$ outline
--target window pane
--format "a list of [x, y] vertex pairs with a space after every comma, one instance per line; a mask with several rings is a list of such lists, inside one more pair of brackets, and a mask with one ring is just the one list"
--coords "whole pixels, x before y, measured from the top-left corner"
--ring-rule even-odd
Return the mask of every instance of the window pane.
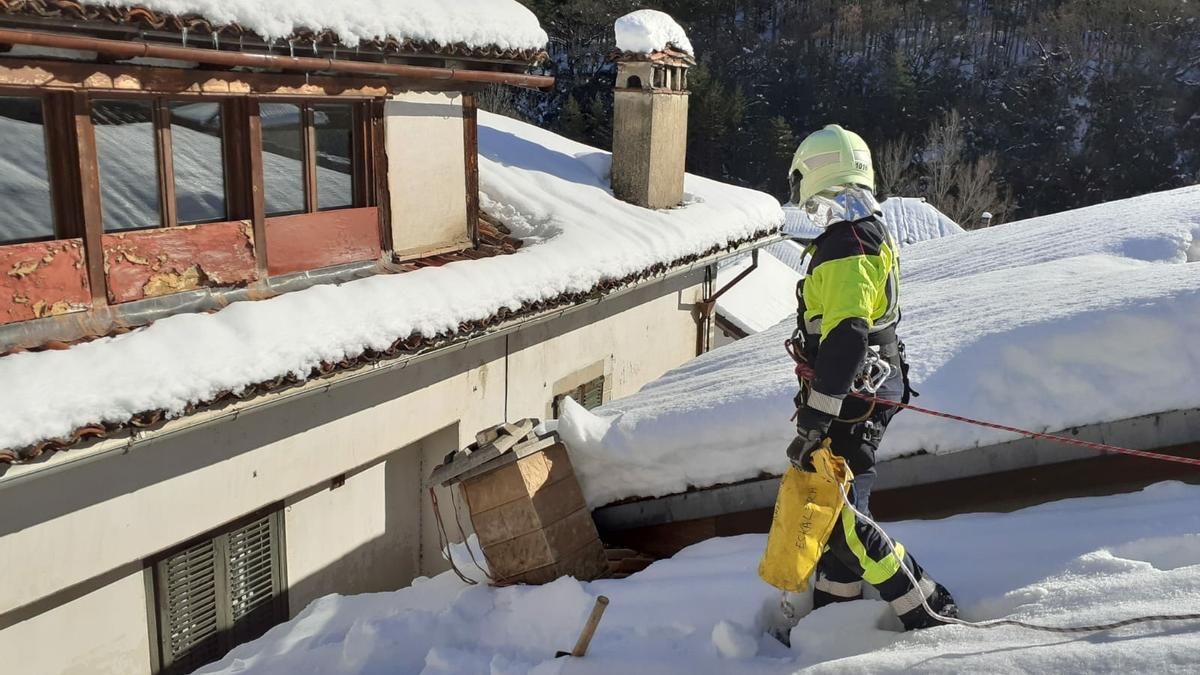
[[353, 206], [353, 195], [352, 182], [353, 110], [351, 105], [314, 105], [314, 120], [317, 154], [318, 204], [319, 209], [344, 208]]
[[95, 131], [100, 178], [102, 215], [105, 232], [160, 226], [159, 188], [152, 103], [148, 101], [93, 101], [92, 114]]
[[49, 184], [41, 102], [33, 98], [14, 98], [2, 97], [0, 101], [0, 163], [0, 200], [6, 216], [0, 220], [0, 244], [20, 241], [53, 238], [55, 233]]
[[178, 103], [171, 105], [171, 133], [177, 214], [177, 222], [187, 223], [221, 221], [226, 219], [225, 180], [222, 147], [222, 125], [221, 104], [214, 102]]
[[264, 197], [267, 216], [301, 212], [305, 210], [303, 158], [303, 139], [300, 106], [292, 104], [267, 103], [260, 105], [263, 144]]

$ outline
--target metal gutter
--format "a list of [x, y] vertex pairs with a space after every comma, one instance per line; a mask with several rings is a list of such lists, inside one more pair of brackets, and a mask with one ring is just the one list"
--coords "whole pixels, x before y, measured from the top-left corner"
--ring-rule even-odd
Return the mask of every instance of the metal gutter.
[[303, 57], [170, 46], [137, 41], [128, 41], [18, 29], [0, 28], [0, 44], [14, 44], [93, 52], [122, 59], [155, 58], [200, 63], [219, 66], [307, 72], [335, 72], [481, 84], [504, 84], [549, 90], [554, 84], [554, 77], [495, 71], [469, 70], [452, 68], [347, 60], [328, 57]]
[[[945, 454], [923, 454], [887, 460], [880, 463], [874, 492], [929, 484], [1102, 456], [1099, 452], [1036, 439], [1020, 439], [1004, 443]], [[600, 507], [593, 511], [593, 517], [601, 531], [617, 531], [774, 507], [780, 478], [770, 477], [633, 502]], [[1074, 428], [1063, 433], [1084, 439], [1126, 447], [1145, 449], [1170, 447], [1200, 441], [1200, 410], [1190, 409], [1135, 417]]]
[[[76, 449], [55, 453], [49, 460], [38, 463], [10, 465], [0, 479], [0, 490], [115, 454], [123, 454], [170, 438], [225, 422], [243, 415], [335, 390], [371, 377], [399, 370], [462, 350], [474, 345], [511, 334], [594, 307], [604, 302], [696, 271], [727, 257], [742, 254], [780, 241], [782, 237], [775, 235], [765, 239], [711, 255], [671, 269], [659, 276], [625, 286], [589, 301], [545, 312], [528, 318], [510, 320], [483, 334], [462, 338], [428, 350], [309, 381], [292, 389], [230, 404], [221, 410], [202, 411], [167, 422], [162, 428], [151, 430], [132, 430], [128, 439], [107, 447]], [[105, 439], [96, 445], [104, 446], [117, 439]]]

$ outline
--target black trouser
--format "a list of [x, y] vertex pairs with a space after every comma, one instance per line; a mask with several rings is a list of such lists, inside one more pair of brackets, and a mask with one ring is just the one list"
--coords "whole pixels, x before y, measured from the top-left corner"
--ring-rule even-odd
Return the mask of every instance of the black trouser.
[[[922, 569], [907, 551], [902, 556], [904, 565], [912, 571], [921, 588], [915, 592], [883, 538], [873, 527], [857, 518], [850, 509], [843, 509], [842, 520], [836, 525], [818, 565], [813, 604], [818, 607], [833, 602], [861, 597], [863, 580], [871, 583], [901, 616], [919, 606], [922, 595], [928, 597], [934, 590], [934, 581], [926, 578]], [[885, 429], [899, 408], [875, 404], [873, 411], [869, 402], [848, 395], [844, 402], [840, 418], [849, 422], [835, 421], [829, 431], [833, 452], [845, 458], [854, 476], [849, 497], [859, 511], [869, 516], [869, 499], [875, 478], [875, 457]], [[904, 384], [899, 357], [887, 358], [893, 367], [893, 373], [874, 395], [879, 398], [901, 402], [904, 394]]]

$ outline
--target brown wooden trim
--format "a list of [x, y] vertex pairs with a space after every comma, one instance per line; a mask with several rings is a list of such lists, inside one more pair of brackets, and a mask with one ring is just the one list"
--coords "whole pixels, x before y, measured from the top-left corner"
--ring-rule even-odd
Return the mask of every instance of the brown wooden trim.
[[81, 201], [76, 186], [80, 185], [78, 149], [75, 139], [73, 97], [69, 92], [48, 92], [42, 99], [46, 141], [47, 166], [57, 235], [60, 238], [84, 238], [84, 220]]
[[1, 58], [0, 63], [0, 85], [15, 90], [38, 91], [46, 88], [94, 90], [108, 92], [151, 92], [183, 96], [230, 95], [256, 94], [301, 97], [339, 97], [370, 98], [387, 96], [390, 90], [404, 85], [404, 81], [376, 78], [309, 76], [277, 74], [190, 70], [142, 66], [97, 64], [30, 59]]
[[356, 207], [373, 206], [373, 186], [370, 176], [372, 163], [371, 159], [371, 126], [370, 115], [366, 106], [361, 104], [352, 106], [353, 123], [351, 131], [352, 135], [351, 147], [353, 203]]
[[107, 304], [107, 291], [103, 263], [103, 248], [102, 241], [103, 229], [100, 196], [100, 180], [94, 129], [91, 118], [91, 106], [86, 93], [74, 93], [72, 105], [78, 162], [79, 183], [72, 186], [80, 193], [84, 231], [83, 239], [89, 284], [94, 306], [99, 307]]
[[468, 232], [473, 247], [477, 248], [479, 244], [479, 176], [478, 151], [478, 120], [476, 99], [474, 93], [464, 93], [463, 98], [463, 119], [466, 185], [467, 219]]
[[370, 110], [372, 137], [371, 158], [373, 166], [374, 196], [378, 211], [378, 220], [382, 250], [390, 256], [394, 250], [391, 224], [390, 195], [388, 179], [388, 164], [386, 138], [386, 101], [374, 101], [369, 104]]
[[80, 35], [0, 28], [0, 43], [18, 44], [96, 52], [120, 59], [147, 57], [195, 62], [225, 67], [238, 67], [307, 72], [336, 72], [356, 75], [409, 77], [435, 81], [452, 81], [463, 83], [507, 84], [545, 89], [553, 87], [555, 80], [551, 77], [509, 72], [423, 66], [383, 62], [340, 60], [327, 57], [312, 57], [201, 49], [149, 43], [136, 40], [113, 40]]
[[301, 131], [302, 135], [305, 196], [305, 210], [309, 213], [313, 213], [319, 210], [317, 174], [317, 165], [316, 161], [317, 153], [315, 133], [314, 115], [312, 105], [306, 102], [301, 107]]
[[160, 207], [160, 225], [164, 227], [173, 227], [178, 224], [176, 211], [175, 186], [173, 160], [173, 148], [170, 121], [170, 113], [166, 102], [161, 99], [155, 99], [152, 103], [154, 125]]
[[[265, 279], [268, 271], [268, 249], [266, 237], [266, 228], [262, 133], [261, 119], [259, 115], [259, 101], [248, 98], [241, 106], [245, 116], [246, 143], [244, 147], [247, 154], [244, 158], [249, 171], [249, 202], [255, 250], [256, 266], [259, 278]], [[243, 122], [240, 116], [235, 123], [240, 126]]]
[[252, 186], [249, 176], [247, 137], [248, 132], [244, 114], [245, 100], [240, 98], [221, 101], [222, 165], [224, 170], [225, 182], [226, 217], [231, 220], [251, 220], [252, 216], [251, 200]]

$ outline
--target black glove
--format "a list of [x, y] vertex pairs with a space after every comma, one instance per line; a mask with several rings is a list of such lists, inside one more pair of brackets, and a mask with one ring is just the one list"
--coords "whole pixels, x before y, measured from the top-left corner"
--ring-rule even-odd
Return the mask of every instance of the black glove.
[[816, 472], [812, 462], [812, 454], [819, 448], [826, 437], [833, 418], [825, 413], [805, 407], [799, 410], [796, 418], [797, 436], [787, 448], [787, 455], [794, 466], [801, 471]]

